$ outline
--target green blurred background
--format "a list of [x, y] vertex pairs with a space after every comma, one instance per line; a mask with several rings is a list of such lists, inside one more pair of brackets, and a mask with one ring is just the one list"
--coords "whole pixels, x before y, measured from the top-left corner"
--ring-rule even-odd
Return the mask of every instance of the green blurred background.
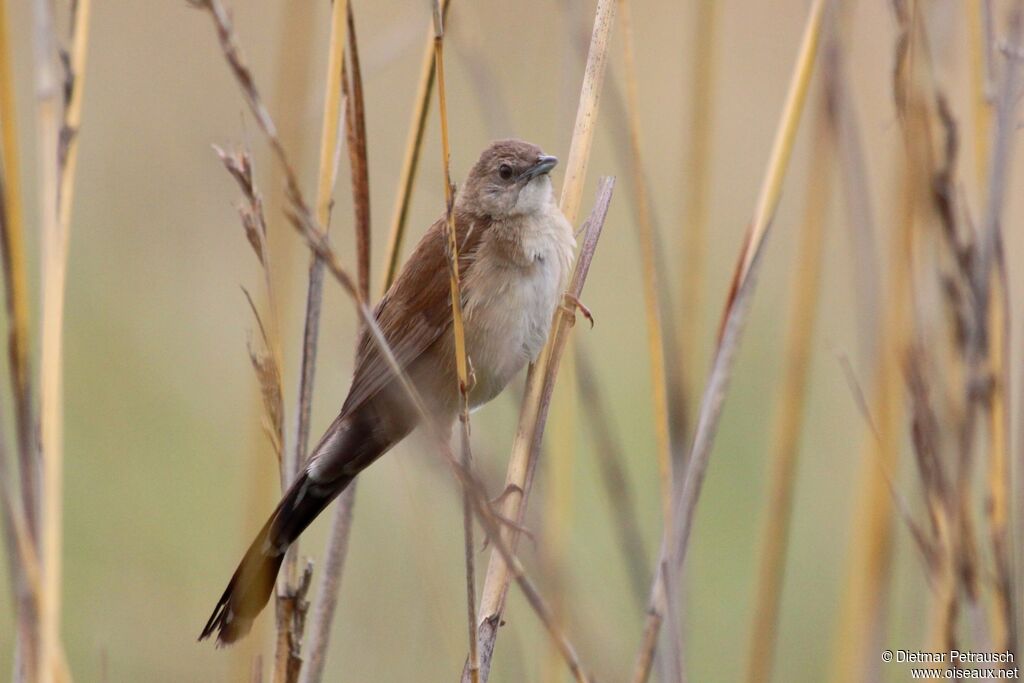
[[[80, 681], [245, 680], [254, 646], [266, 645], [273, 616], [263, 615], [260, 634], [238, 649], [220, 651], [194, 640], [241, 554], [276, 499], [275, 462], [262, 433], [257, 388], [245, 348], [254, 326], [239, 285], [259, 291], [259, 276], [234, 210], [239, 195], [210, 145], [252, 144], [260, 183], [272, 207], [280, 207], [279, 178], [222, 58], [209, 19], [180, 1], [95, 2], [70, 257], [66, 334], [65, 642], [73, 672]], [[461, 503], [452, 479], [423, 439], [411, 439], [360, 477], [352, 539], [329, 658], [327, 681], [454, 681], [465, 655]], [[788, 178], [701, 501], [686, 577], [686, 649], [692, 681], [735, 681], [741, 674], [749, 626], [775, 394], [809, 154], [809, 131], [817, 110], [816, 84]], [[828, 676], [853, 504], [867, 436], [838, 359], [847, 354], [864, 383], [872, 367], [857, 347], [850, 234], [839, 199], [831, 212], [780, 634], [777, 681], [818, 681]], [[447, 62], [454, 180], [458, 183], [488, 140], [514, 134], [565, 158], [583, 70], [578, 35], [589, 32], [593, 2], [469, 2], [454, 1], [450, 14]], [[702, 384], [719, 316], [767, 159], [808, 5], [807, 0], [720, 3], [714, 89], [709, 241], [702, 308], [675, 313], [702, 329], [698, 366], [686, 369]], [[593, 354], [619, 430], [651, 562], [660, 537], [660, 513], [637, 238], [626, 182], [620, 182], [584, 296], [598, 323], [575, 330]], [[668, 268], [663, 288], [680, 301], [686, 153], [690, 145], [694, 1], [663, 0], [634, 6], [645, 160]], [[563, 593], [571, 636], [602, 680], [624, 680], [638, 644], [644, 614], [630, 592], [590, 442], [579, 420]], [[232, 2], [239, 39], [311, 193], [316, 165], [329, 14], [326, 0]], [[354, 1], [365, 85], [373, 217], [375, 291], [429, 15], [429, 3]], [[894, 28], [886, 2], [861, 2], [852, 14], [850, 65], [880, 233], [890, 229], [900, 137], [890, 90]], [[328, 281], [313, 423], [315, 437], [332, 419], [346, 392], [353, 353], [354, 310], [333, 282]], [[286, 344], [288, 428], [292, 420], [307, 255], [279, 214], [271, 218]], [[514, 588], [495, 659], [495, 683], [542, 680], [552, 655], [536, 619]], [[904, 527], [899, 525], [887, 647], [915, 648], [923, 637], [924, 574]], [[964, 20], [960, 2], [933, 2], [938, 64], [962, 127], [970, 124]], [[477, 461], [497, 494], [514, 428], [517, 403], [506, 395], [474, 415]], [[29, 3], [12, 3], [25, 187], [35, 187]], [[410, 224], [414, 239], [439, 215], [443, 201], [436, 116], [431, 115]], [[625, 175], [614, 150], [626, 140], [605, 98], [583, 206], [588, 211], [598, 175]], [[352, 264], [350, 177], [343, 157], [331, 236], [339, 251]], [[540, 540], [522, 546], [530, 571], [541, 576], [548, 471], [542, 471], [528, 524]], [[0, 597], [0, 671], [11, 670], [12, 607], [5, 578]], [[301, 552], [319, 562], [330, 514], [302, 536]], [[1006, 225], [1014, 291], [1014, 226], [1022, 214], [1021, 192], [1010, 192]], [[961, 169], [972, 210], [980, 207], [971, 155], [965, 152]], [[622, 90], [621, 41], [614, 39], [609, 80]], [[903, 476], [898, 487], [914, 500], [915, 479]], [[548, 448], [544, 467], [570, 454]]]

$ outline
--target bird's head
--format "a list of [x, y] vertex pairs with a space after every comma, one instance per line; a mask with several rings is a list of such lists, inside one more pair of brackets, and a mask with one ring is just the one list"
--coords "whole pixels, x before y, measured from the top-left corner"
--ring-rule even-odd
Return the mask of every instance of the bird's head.
[[544, 154], [538, 146], [521, 140], [498, 140], [487, 147], [471, 170], [459, 195], [458, 208], [464, 211], [499, 219], [525, 215], [545, 210], [553, 200], [552, 184], [549, 173], [556, 165], [558, 161], [556, 157]]

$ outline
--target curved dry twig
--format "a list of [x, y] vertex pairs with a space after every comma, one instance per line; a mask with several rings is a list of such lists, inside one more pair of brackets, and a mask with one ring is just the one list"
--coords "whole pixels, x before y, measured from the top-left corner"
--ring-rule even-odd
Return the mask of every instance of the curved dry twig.
[[650, 593], [647, 618], [632, 678], [633, 683], [642, 683], [648, 678], [662, 622], [666, 614], [668, 590], [661, 567], [666, 563], [673, 582], [686, 553], [693, 520], [732, 372], [733, 363], [745, 325], [750, 302], [756, 285], [756, 277], [773, 217], [781, 195], [782, 184], [791, 154], [815, 60], [826, 0], [815, 0], [810, 9], [787, 97], [753, 219], [740, 254], [731, 290], [724, 309], [717, 347], [708, 381], [703, 394], [683, 485], [674, 495], [673, 534], [664, 534]]

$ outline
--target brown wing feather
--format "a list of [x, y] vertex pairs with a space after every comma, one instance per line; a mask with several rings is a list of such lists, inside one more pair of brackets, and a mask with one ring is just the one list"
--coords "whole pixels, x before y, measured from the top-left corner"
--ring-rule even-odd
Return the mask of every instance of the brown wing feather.
[[[375, 319], [401, 367], [405, 369], [445, 333], [452, 323], [446, 248], [445, 219], [441, 218], [430, 227], [406, 263], [396, 280], [374, 309]], [[394, 379], [394, 374], [369, 335], [365, 332], [361, 335], [352, 384], [341, 412], [341, 417], [350, 414]], [[456, 236], [459, 247], [460, 279], [464, 281], [485, 228], [484, 222], [456, 215]]]

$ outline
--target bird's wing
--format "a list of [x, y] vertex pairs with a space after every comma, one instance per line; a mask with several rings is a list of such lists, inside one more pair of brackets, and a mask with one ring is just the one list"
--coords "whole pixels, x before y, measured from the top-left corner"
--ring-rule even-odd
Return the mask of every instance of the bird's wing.
[[[447, 261], [445, 219], [441, 218], [430, 227], [406, 263], [396, 280], [375, 308], [374, 317], [403, 371], [435, 342], [452, 324], [450, 289]], [[342, 416], [350, 414], [395, 378], [393, 371], [365, 329], [360, 338], [353, 380], [341, 412]], [[480, 221], [471, 221], [457, 215], [456, 232], [460, 265], [460, 278], [464, 281], [483, 231]]]

